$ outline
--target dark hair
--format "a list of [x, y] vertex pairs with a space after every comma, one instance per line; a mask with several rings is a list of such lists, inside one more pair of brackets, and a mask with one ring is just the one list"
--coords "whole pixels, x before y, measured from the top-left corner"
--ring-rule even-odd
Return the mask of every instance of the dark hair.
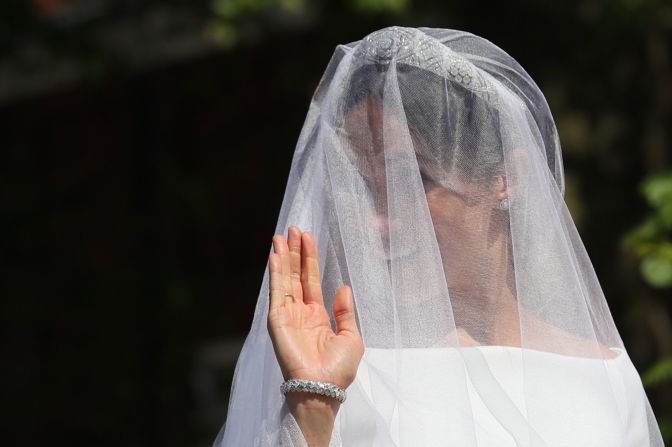
[[[503, 172], [504, 156], [499, 131], [497, 110], [485, 99], [456, 82], [429, 71], [405, 64], [400, 63], [396, 65], [398, 85], [406, 121], [413, 140], [419, 165], [427, 167], [439, 165], [444, 172], [455, 171], [468, 180], [482, 180], [493, 177]], [[372, 99], [381, 103], [384, 95], [384, 84], [389, 65], [368, 63], [355, 70], [348, 83], [343, 110], [344, 114], [363, 101]]]

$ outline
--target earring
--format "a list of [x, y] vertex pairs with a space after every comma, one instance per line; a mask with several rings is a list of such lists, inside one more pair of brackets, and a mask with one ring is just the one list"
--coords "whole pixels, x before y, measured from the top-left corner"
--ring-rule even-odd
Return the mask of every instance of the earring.
[[505, 210], [505, 211], [509, 209], [509, 205], [508, 198], [505, 198], [500, 202], [499, 206], [501, 210]]

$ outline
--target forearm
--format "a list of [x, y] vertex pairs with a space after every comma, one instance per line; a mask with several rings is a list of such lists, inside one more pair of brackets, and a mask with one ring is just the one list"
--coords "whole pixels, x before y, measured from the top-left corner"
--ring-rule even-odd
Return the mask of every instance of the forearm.
[[336, 399], [315, 394], [300, 393], [287, 394], [286, 399], [289, 410], [296, 421], [309, 447], [328, 447], [331, 439], [334, 423], [340, 404]]

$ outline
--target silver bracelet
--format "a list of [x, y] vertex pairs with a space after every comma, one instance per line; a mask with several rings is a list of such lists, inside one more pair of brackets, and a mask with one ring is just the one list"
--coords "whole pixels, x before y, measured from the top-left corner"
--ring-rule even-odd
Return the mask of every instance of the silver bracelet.
[[281, 384], [280, 389], [283, 395], [292, 392], [305, 392], [317, 394], [335, 398], [341, 403], [345, 401], [347, 396], [345, 389], [331, 383], [299, 379], [293, 379], [285, 381]]

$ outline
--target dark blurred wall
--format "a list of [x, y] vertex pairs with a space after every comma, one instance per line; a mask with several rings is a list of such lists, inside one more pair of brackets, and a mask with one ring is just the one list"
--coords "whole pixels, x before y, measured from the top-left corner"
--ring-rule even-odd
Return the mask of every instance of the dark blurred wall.
[[[509, 52], [525, 67], [547, 95], [561, 133], [568, 177], [568, 201], [633, 360], [641, 371], [672, 348], [661, 342], [669, 333], [670, 302], [665, 291], [650, 290], [638, 277], [636, 264], [619, 249], [618, 240], [647, 210], [636, 189], [642, 176], [670, 165], [670, 23], [658, 24], [662, 3], [650, 2], [632, 12], [604, 1], [562, 2], [391, 2], [299, 3], [299, 12], [274, 15], [276, 3], [226, 16], [202, 2], [101, 2], [93, 13], [76, 0], [43, 0], [5, 9], [1, 24], [0, 104], [1, 256], [2, 403], [7, 416], [1, 418], [4, 445], [162, 446], [209, 445], [224, 419], [233, 367], [251, 320], [294, 148], [312, 93], [336, 44], [353, 41], [378, 28], [392, 24], [457, 28], [483, 35]], [[672, 408], [668, 385], [648, 392], [661, 417]], [[657, 329], [651, 326], [651, 314], [665, 315]]]

